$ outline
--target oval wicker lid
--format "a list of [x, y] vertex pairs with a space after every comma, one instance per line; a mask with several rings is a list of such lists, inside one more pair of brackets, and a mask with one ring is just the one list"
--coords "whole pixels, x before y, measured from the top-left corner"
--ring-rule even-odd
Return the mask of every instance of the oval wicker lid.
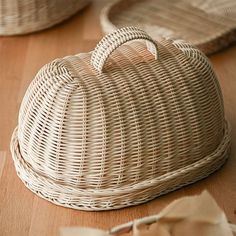
[[109, 33], [118, 28], [126, 26], [136, 26], [143, 29], [155, 39], [162, 37], [175, 39], [180, 38], [190, 42], [201, 49], [205, 54], [210, 54], [222, 49], [236, 41], [236, 0], [172, 0], [168, 1], [164, 0], [117, 0], [106, 5], [101, 14], [101, 24], [104, 32]]
[[0, 35], [9, 35], [24, 34], [33, 32], [48, 28], [72, 16], [79, 10], [85, 7], [91, 0], [39, 0], [41, 1], [33, 0], [25, 0], [21, 1], [17, 0], [0, 0]]
[[[18, 174], [27, 187], [40, 196], [54, 203], [68, 207], [86, 210], [104, 210], [118, 208], [141, 203], [205, 177], [220, 167], [225, 161], [229, 153], [230, 139], [228, 127], [225, 121], [222, 96], [217, 79], [207, 59], [200, 51], [183, 41], [161, 40], [157, 43], [143, 31], [132, 26], [117, 31], [103, 38], [92, 53], [85, 53], [54, 60], [40, 70], [26, 92], [20, 108], [18, 125], [12, 137], [11, 151]], [[128, 42], [139, 39], [143, 41]]]

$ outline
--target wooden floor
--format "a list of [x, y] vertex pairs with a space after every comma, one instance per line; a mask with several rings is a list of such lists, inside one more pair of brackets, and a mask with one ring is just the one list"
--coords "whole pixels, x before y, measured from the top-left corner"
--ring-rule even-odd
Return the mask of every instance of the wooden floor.
[[9, 143], [12, 132], [17, 123], [18, 110], [23, 96], [27, 87], [33, 78], [36, 72], [46, 63], [55, 58], [77, 53], [91, 51], [102, 36], [98, 15], [100, 8], [105, 0], [98, 0], [68, 21], [53, 28], [48, 30], [26, 36], [10, 37], [0, 37], [0, 158], [0, 235], [24, 235], [37, 236], [48, 235], [52, 236], [57, 235], [61, 226], [89, 226], [93, 227], [106, 228], [138, 218], [157, 213], [167, 204], [177, 198], [182, 196], [200, 193], [204, 189], [209, 190], [216, 200], [226, 213], [229, 221], [236, 224], [236, 45], [210, 57], [210, 59], [217, 74], [223, 91], [225, 105], [226, 115], [232, 126], [232, 152], [228, 161], [221, 170], [204, 180], [197, 183], [156, 199], [143, 205], [114, 211], [102, 212], [85, 212], [68, 209], [54, 205], [38, 197], [29, 191], [21, 182], [16, 175], [13, 163], [9, 149]]

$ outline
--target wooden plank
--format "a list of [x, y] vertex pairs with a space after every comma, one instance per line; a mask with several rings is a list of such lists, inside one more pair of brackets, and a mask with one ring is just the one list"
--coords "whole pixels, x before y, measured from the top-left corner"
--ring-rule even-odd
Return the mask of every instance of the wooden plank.
[[1, 178], [3, 170], [5, 164], [6, 156], [6, 152], [0, 151], [0, 178]]

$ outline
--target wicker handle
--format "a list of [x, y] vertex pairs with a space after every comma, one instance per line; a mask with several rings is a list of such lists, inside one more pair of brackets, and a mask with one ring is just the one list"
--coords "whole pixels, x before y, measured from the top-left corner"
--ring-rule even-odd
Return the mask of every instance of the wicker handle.
[[137, 40], [141, 39], [146, 40], [147, 49], [154, 55], [156, 60], [158, 57], [158, 48], [156, 42], [142, 30], [139, 29], [135, 27], [125, 27], [113, 32], [113, 33], [106, 35], [97, 45], [94, 51], [92, 52], [91, 61], [92, 66], [99, 72], [101, 73], [105, 64], [106, 61], [112, 52], [117, 48], [123, 44], [129, 41], [133, 40]]

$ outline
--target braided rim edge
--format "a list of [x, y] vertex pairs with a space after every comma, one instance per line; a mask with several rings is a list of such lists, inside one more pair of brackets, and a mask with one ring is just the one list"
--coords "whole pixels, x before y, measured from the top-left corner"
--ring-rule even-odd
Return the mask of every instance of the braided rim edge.
[[[90, 190], [92, 189], [85, 190], [77, 189], [70, 186], [60, 185], [47, 178], [36, 173], [28, 166], [21, 154], [17, 136], [18, 127], [16, 127], [12, 135], [10, 147], [13, 159], [17, 174], [24, 184], [29, 189], [36, 194], [46, 200], [58, 205], [79, 210], [96, 211], [118, 209], [135, 205], [146, 202], [166, 193], [173, 191], [182, 187], [198, 181], [208, 176], [220, 168], [225, 162], [229, 156], [231, 140], [231, 134], [229, 125], [226, 121], [225, 124], [224, 135], [221, 142], [217, 148], [212, 154], [207, 156], [203, 159], [197, 162], [187, 166], [177, 171], [163, 175], [155, 179], [151, 180], [146, 180], [137, 184], [133, 185], [132, 187], [128, 186], [126, 188], [98, 190]], [[190, 181], [185, 182], [175, 186], [167, 187], [166, 190], [145, 198], [146, 199], [137, 199], [131, 202], [127, 202], [127, 204], [111, 205], [107, 205], [105, 200], [101, 199], [110, 196], [122, 196], [126, 199], [128, 197], [124, 194], [130, 194], [137, 191], [141, 193], [143, 190], [151, 188], [159, 183], [167, 180], [174, 179], [178, 178], [178, 175], [184, 174], [199, 168], [205, 169], [207, 170], [205, 163], [214, 162], [217, 158], [220, 163], [215, 167], [210, 169], [207, 173], [203, 173], [203, 175], [194, 179]], [[83, 204], [79, 202], [75, 204], [65, 200], [64, 202], [54, 198], [48, 197], [55, 193], [55, 188], [54, 190], [50, 187], [47, 188], [51, 190], [51, 194], [49, 190], [46, 195], [43, 193], [31, 188], [31, 186], [24, 177], [24, 173], [25, 173], [29, 176], [33, 174], [35, 179], [38, 181], [34, 183], [34, 186], [42, 187], [42, 182], [44, 183], [44, 187], [49, 183], [57, 186], [57, 190], [59, 191], [63, 189], [66, 191], [62, 194], [69, 194], [71, 199], [74, 198], [67, 192], [72, 192], [77, 193], [76, 199], [87, 196], [97, 198], [101, 201], [101, 205], [105, 206], [99, 207]], [[25, 172], [22, 174], [21, 169]]]

